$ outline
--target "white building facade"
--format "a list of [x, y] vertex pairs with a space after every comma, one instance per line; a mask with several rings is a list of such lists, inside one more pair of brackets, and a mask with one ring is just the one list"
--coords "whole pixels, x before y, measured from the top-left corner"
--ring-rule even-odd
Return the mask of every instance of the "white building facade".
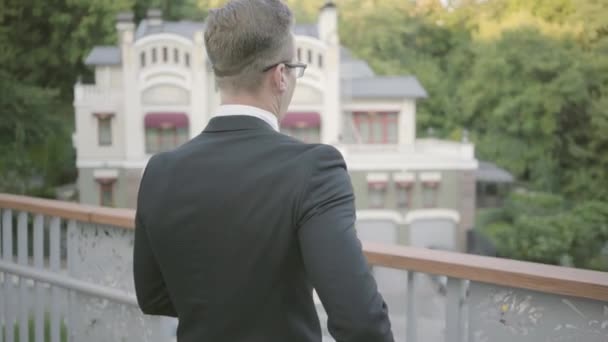
[[[336, 6], [329, 2], [320, 11], [317, 24], [298, 25], [294, 28], [298, 59], [308, 65], [305, 75], [299, 80], [289, 112], [281, 123], [281, 131], [310, 143], [324, 143], [336, 146], [342, 153], [348, 165], [356, 194], [359, 219], [363, 222], [383, 222], [393, 227], [391, 233], [379, 240], [390, 239], [397, 243], [408, 242], [409, 234], [405, 228], [412, 217], [426, 217], [421, 211], [431, 213], [432, 217], [451, 218], [456, 228], [453, 246], [442, 246], [449, 249], [463, 249], [464, 231], [471, 228], [475, 207], [475, 171], [477, 167], [473, 146], [468, 143], [416, 138], [416, 101], [428, 96], [415, 77], [382, 77], [375, 75], [366, 62], [356, 58], [340, 44]], [[91, 52], [85, 62], [95, 70], [95, 84], [76, 84], [74, 98], [76, 129], [73, 139], [77, 151], [79, 201], [84, 203], [120, 207], [135, 207], [141, 175], [150, 157], [157, 152], [173, 149], [202, 131], [219, 106], [219, 95], [204, 46], [204, 23], [184, 21], [180, 22], [163, 22], [160, 11], [150, 11], [147, 18], [135, 27], [131, 14], [120, 14], [117, 21], [118, 46], [97, 46]]]

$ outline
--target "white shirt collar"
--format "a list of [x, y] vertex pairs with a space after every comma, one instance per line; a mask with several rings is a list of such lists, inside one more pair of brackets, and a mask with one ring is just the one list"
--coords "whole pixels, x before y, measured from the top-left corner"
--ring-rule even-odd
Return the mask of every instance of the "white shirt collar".
[[275, 131], [279, 132], [279, 127], [278, 120], [275, 115], [267, 111], [260, 108], [251, 106], [243, 105], [221, 105], [218, 109], [215, 117], [224, 116], [243, 115], [256, 117], [264, 121], [272, 127]]

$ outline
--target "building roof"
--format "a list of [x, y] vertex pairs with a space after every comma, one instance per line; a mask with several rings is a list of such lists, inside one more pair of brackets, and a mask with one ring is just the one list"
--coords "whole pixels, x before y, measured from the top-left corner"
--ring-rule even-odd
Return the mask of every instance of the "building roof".
[[341, 87], [342, 97], [361, 98], [425, 98], [428, 96], [426, 91], [419, 82], [415, 76], [399, 76], [395, 77], [377, 76], [371, 77], [366, 77], [343, 80]]
[[341, 61], [347, 61], [355, 59], [351, 50], [346, 47], [342, 46], [340, 48], [340, 57]]
[[[149, 20], [142, 20], [135, 33], [135, 38], [139, 39], [151, 34], [158, 33], [171, 33], [179, 35], [189, 39], [192, 39], [195, 32], [204, 30], [205, 26], [205, 22], [187, 21], [179, 21], [175, 22], [167, 21], [163, 21], [160, 25], [156, 26], [150, 25]], [[317, 24], [299, 24], [294, 26], [294, 33], [297, 35], [302, 35], [317, 38], [319, 37], [318, 27]]]
[[85, 60], [85, 65], [117, 65], [121, 64], [121, 52], [118, 46], [95, 46]]
[[319, 36], [318, 28], [317, 24], [299, 24], [294, 26], [294, 33], [297, 35], [309, 36], [311, 37], [318, 38]]
[[512, 174], [505, 170], [492, 163], [488, 162], [480, 161], [479, 163], [479, 167], [476, 172], [476, 179], [478, 182], [499, 183], [510, 183], [514, 182], [514, 178]]
[[355, 57], [348, 48], [341, 46], [340, 55], [341, 62], [340, 71], [342, 82], [341, 88], [342, 96], [348, 98], [383, 98], [387, 99], [418, 98], [426, 98], [428, 95], [426, 91], [414, 76], [395, 76], [391, 77], [383, 76], [377, 76], [366, 61]]
[[176, 34], [192, 40], [195, 32], [204, 30], [205, 25], [204, 22], [188, 21], [180, 21], [176, 22], [168, 21], [164, 21], [157, 25], [150, 25], [149, 20], [142, 20], [135, 33], [135, 40], [140, 39], [146, 36], [157, 33], [169, 33]]
[[340, 68], [340, 77], [344, 80], [348, 80], [362, 78], [370, 78], [376, 75], [370, 67], [368, 63], [362, 60], [342, 60]]
[[[189, 39], [193, 39], [194, 33], [204, 29], [205, 25], [203, 22], [188, 21], [170, 22], [164, 21], [158, 26], [150, 26], [148, 20], [142, 20], [135, 33], [135, 39], [140, 39], [148, 35], [158, 33], [173, 33]], [[95, 46], [85, 60], [85, 65], [116, 65], [121, 63], [121, 55], [119, 47], [115, 46]], [[299, 35], [303, 35], [318, 38], [318, 29], [316, 24], [301, 24], [294, 27], [294, 32]], [[345, 49], [344, 52], [348, 58], [352, 58], [350, 52]]]
[[[340, 51], [342, 88], [342, 96], [354, 98], [427, 98], [427, 93], [414, 76], [397, 77], [377, 77], [366, 61], [355, 58], [349, 49], [342, 46]], [[195, 32], [204, 30], [205, 26], [204, 22], [186, 21], [173, 22], [164, 21], [157, 25], [153, 25], [146, 19], [139, 24], [135, 33], [136, 40], [152, 34], [161, 33], [170, 33], [179, 35], [188, 39], [193, 39]], [[119, 46], [95, 46], [85, 60], [85, 65], [121, 65], [121, 52]], [[294, 34], [319, 38], [318, 28], [316, 24], [299, 24], [294, 27]]]

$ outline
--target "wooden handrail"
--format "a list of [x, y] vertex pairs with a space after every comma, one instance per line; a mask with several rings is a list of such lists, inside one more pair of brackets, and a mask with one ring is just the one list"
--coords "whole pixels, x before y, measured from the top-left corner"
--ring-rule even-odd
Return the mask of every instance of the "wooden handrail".
[[71, 219], [83, 222], [117, 226], [122, 228], [133, 229], [135, 213], [132, 209], [118, 209], [87, 205], [69, 202], [30, 197], [17, 195], [5, 194], [0, 194], [0, 208], [17, 210], [46, 215], [60, 217], [66, 219]]
[[604, 301], [608, 301], [608, 273], [507, 259], [411, 247], [370, 243], [363, 243], [365, 253], [370, 263], [374, 265], [440, 275], [510, 287], [526, 289], [560, 295], [579, 297]]
[[[369, 263], [373, 265], [425, 273], [441, 275], [502, 286], [525, 289], [559, 295], [571, 296], [603, 301], [608, 301], [608, 273], [505, 259], [403, 246], [389, 245], [363, 242], [363, 248]], [[17, 210], [77, 220], [83, 222], [108, 225], [129, 229], [134, 229], [134, 211], [129, 209], [115, 209], [14, 195], [0, 194], [0, 208]]]

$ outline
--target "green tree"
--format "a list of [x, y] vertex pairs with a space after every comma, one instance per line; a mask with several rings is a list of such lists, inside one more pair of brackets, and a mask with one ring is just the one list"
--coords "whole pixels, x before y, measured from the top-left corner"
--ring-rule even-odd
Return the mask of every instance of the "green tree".
[[[85, 57], [95, 45], [109, 44], [115, 42], [115, 16], [120, 11], [130, 10], [134, 4], [134, 0], [118, 0], [114, 1], [96, 0], [27, 1], [7, 0], [0, 14], [0, 45], [4, 47], [0, 53], [0, 63], [3, 69], [22, 82], [46, 88], [59, 89], [60, 100], [70, 103], [73, 95], [73, 88], [78, 76], [88, 72], [83, 63]], [[68, 118], [71, 113], [65, 113]]]
[[601, 270], [608, 271], [608, 203], [604, 202], [590, 201], [583, 202], [573, 207], [569, 207], [563, 197], [550, 194], [536, 193], [514, 193], [500, 215], [493, 215], [496, 219], [480, 229], [496, 244], [500, 256], [509, 258], [543, 263]]
[[0, 121], [1, 140], [0, 169], [0, 191], [45, 195], [51, 196], [51, 187], [74, 180], [75, 166], [71, 144], [71, 135], [73, 124], [73, 87], [79, 76], [89, 72], [82, 61], [95, 45], [115, 42], [115, 17], [118, 12], [132, 8], [134, 0], [119, 0], [115, 1], [95, 0], [26, 1], [8, 0], [2, 3], [0, 10], [0, 73], [1, 100]]
[[593, 103], [599, 98], [603, 80], [600, 71], [583, 51], [570, 40], [556, 40], [542, 36], [537, 30], [523, 29], [516, 31], [505, 32], [498, 41], [480, 43], [476, 49], [475, 60], [468, 78], [462, 81], [458, 93], [461, 125], [472, 128], [479, 155], [483, 158], [496, 161], [510, 170], [519, 178], [539, 190], [557, 192], [564, 191], [573, 196], [576, 191], [568, 191], [569, 170], [579, 169], [580, 161], [586, 157], [598, 158], [591, 146], [593, 118], [601, 114]]
[[42, 89], [38, 87], [24, 85], [5, 71], [0, 70], [0, 93], [4, 96], [0, 97], [0, 157], [0, 191], [24, 194], [43, 186], [47, 170], [44, 161], [48, 159], [35, 158], [35, 154], [44, 153], [44, 149], [51, 147], [50, 142], [56, 139], [57, 133], [61, 131], [61, 121], [49, 109], [56, 107], [57, 92]]

